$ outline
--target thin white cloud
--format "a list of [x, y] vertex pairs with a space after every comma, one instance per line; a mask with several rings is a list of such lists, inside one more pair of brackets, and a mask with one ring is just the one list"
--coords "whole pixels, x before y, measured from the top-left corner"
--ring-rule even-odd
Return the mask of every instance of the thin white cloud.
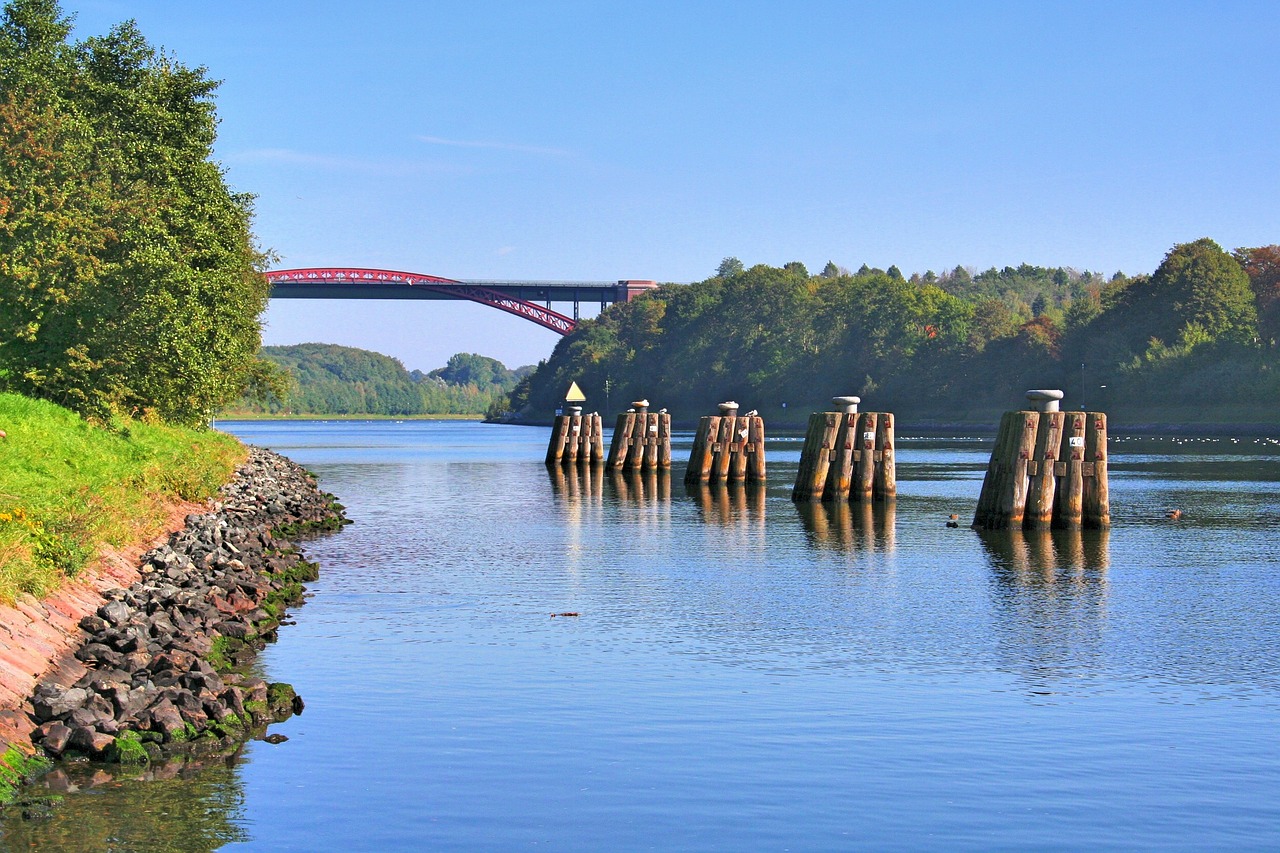
[[510, 254], [515, 251], [516, 251], [516, 247], [512, 246], [504, 246], [496, 249], [496, 254], [500, 256], [505, 256]]
[[380, 161], [328, 156], [289, 149], [266, 148], [236, 152], [225, 157], [225, 161], [245, 163], [273, 163], [326, 170], [386, 175], [398, 175], [432, 173], [455, 173], [466, 170], [453, 165], [399, 160]]
[[502, 142], [484, 141], [454, 140], [433, 136], [418, 136], [419, 141], [433, 145], [510, 151], [522, 153], [551, 156], [564, 156], [572, 153], [565, 149], [532, 146]]

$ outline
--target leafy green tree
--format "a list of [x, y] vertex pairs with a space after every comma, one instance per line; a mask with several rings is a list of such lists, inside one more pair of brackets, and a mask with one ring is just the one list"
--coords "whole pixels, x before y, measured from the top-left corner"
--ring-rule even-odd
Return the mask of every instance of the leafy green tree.
[[499, 360], [472, 353], [459, 353], [450, 357], [445, 367], [431, 371], [429, 375], [454, 385], [472, 385], [478, 388], [485, 388], [491, 385], [506, 385], [515, 383], [509, 381], [510, 373]]
[[1176, 339], [1191, 324], [1198, 326], [1209, 339], [1251, 343], [1257, 334], [1257, 315], [1249, 278], [1236, 260], [1211, 239], [1203, 238], [1190, 243], [1176, 245], [1169, 253], [1150, 279], [1151, 293], [1159, 307], [1158, 319], [1167, 342]]
[[43, 96], [42, 106], [61, 101], [73, 72], [67, 40], [71, 31], [71, 20], [62, 16], [57, 0], [13, 0], [5, 6], [0, 22], [0, 91], [7, 95]]
[[741, 274], [745, 269], [742, 261], [735, 257], [727, 257], [722, 260], [717, 269], [716, 276], [720, 278], [729, 278]]
[[1280, 335], [1280, 244], [1254, 248], [1241, 248], [1236, 250], [1235, 257], [1249, 277], [1254, 296], [1260, 336], [1270, 346], [1275, 347]]
[[[1205, 275], [1193, 270], [1189, 277], [1200, 284], [1178, 285], [1171, 265], [1158, 276], [1104, 277], [1066, 267], [1008, 266], [972, 275], [961, 266], [929, 283], [914, 275], [910, 281], [865, 267], [852, 276], [827, 269], [812, 278], [796, 267], [758, 265], [727, 278], [718, 276], [689, 285], [665, 285], [634, 301], [612, 306], [557, 344], [554, 354], [512, 392], [509, 407], [537, 420], [546, 417], [574, 380], [594, 399], [602, 399], [603, 381], [611, 377], [615, 401], [647, 396], [688, 423], [727, 397], [767, 412], [788, 401], [788, 415], [828, 405], [828, 394], [852, 391], [873, 398], [875, 406], [913, 416], [938, 417], [938, 411], [999, 413], [1030, 387], [1075, 387], [1080, 360], [1090, 363], [1090, 380], [1113, 388], [1114, 402], [1141, 399], [1144, 405], [1187, 398], [1193, 382], [1212, 382], [1215, 401], [1268, 403], [1280, 393], [1280, 365], [1264, 351], [1210, 331], [1216, 313], [1241, 295], [1229, 266], [1211, 253], [1202, 268], [1219, 272], [1217, 289], [1204, 290]], [[1178, 293], [1202, 294], [1199, 304]]]
[[82, 124], [35, 99], [8, 89], [0, 102], [0, 147], [3, 151], [4, 169], [0, 171], [0, 374], [10, 389], [81, 409], [87, 406], [93, 374], [101, 367], [92, 361], [85, 343], [92, 330], [92, 313], [86, 309], [93, 300], [105, 266], [104, 253], [117, 239], [117, 230], [136, 208], [107, 175], [95, 167], [93, 138]]
[[188, 424], [204, 423], [216, 408], [237, 396], [256, 377], [261, 315], [270, 289], [260, 272], [267, 258], [256, 248], [251, 231], [251, 197], [231, 192], [211, 154], [217, 121], [212, 99], [216, 86], [202, 69], [190, 69], [151, 47], [131, 22], [75, 46], [65, 43], [71, 29], [53, 0], [14, 0], [6, 6], [0, 32], [0, 155], [9, 165], [0, 180], [0, 376], [11, 389], [54, 400], [101, 419], [116, 413], [151, 416]]

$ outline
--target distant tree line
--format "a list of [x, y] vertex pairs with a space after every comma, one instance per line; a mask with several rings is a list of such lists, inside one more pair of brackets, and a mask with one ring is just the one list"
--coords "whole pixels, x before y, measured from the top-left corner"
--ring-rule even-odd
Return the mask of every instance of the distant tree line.
[[607, 393], [617, 410], [632, 398], [647, 397], [689, 421], [712, 410], [717, 401], [731, 398], [776, 417], [784, 411], [793, 423], [829, 406], [829, 395], [855, 393], [873, 408], [936, 421], [982, 418], [1017, 405], [1028, 387], [1059, 387], [1068, 392], [1068, 404], [1129, 411], [1134, 418], [1146, 411], [1237, 406], [1232, 417], [1268, 419], [1280, 394], [1280, 247], [1242, 248], [1231, 255], [1207, 238], [1173, 247], [1154, 274], [1129, 277], [1025, 265], [977, 273], [959, 266], [947, 273], [904, 276], [897, 268], [846, 270], [830, 262], [819, 275], [810, 275], [802, 264], [746, 267], [728, 257], [712, 277], [691, 285], [666, 285], [584, 322], [510, 396], [509, 407], [531, 421], [547, 418], [573, 380], [588, 394], [588, 408], [604, 408]]
[[242, 398], [228, 409], [232, 413], [257, 414], [377, 415], [396, 416], [430, 414], [485, 414], [498, 400], [505, 404], [507, 393], [534, 368], [508, 369], [498, 360], [476, 354], [460, 353], [452, 356], [444, 367], [425, 373], [418, 370], [407, 371], [399, 360], [372, 351], [329, 344], [309, 343], [296, 345], [264, 347], [261, 354], [287, 377], [285, 387], [264, 395]]
[[213, 97], [217, 85], [203, 68], [191, 68], [150, 45], [132, 22], [121, 23], [104, 36], [69, 43], [71, 24], [54, 0], [10, 0], [0, 22], [0, 388], [44, 398], [104, 421], [119, 413], [197, 425], [253, 383], [271, 382], [271, 374], [256, 357], [260, 344], [260, 318], [270, 291], [262, 272], [266, 259], [251, 234], [251, 196], [231, 191], [212, 156], [217, 120]]

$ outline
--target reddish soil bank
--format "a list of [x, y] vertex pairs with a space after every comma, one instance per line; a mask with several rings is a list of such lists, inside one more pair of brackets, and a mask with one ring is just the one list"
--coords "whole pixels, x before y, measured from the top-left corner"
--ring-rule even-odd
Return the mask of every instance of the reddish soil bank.
[[29, 700], [37, 683], [46, 677], [70, 685], [85, 673], [84, 665], [73, 654], [86, 637], [79, 625], [81, 618], [92, 614], [107, 600], [103, 594], [106, 590], [128, 587], [140, 578], [140, 556], [167, 540], [170, 532], [183, 529], [185, 516], [209, 511], [208, 505], [182, 501], [171, 506], [164, 525], [165, 532], [148, 541], [117, 549], [104, 549], [96, 560], [63, 588], [42, 600], [25, 595], [13, 606], [0, 606], [0, 754], [12, 745], [27, 753], [32, 752], [31, 734], [35, 726], [29, 715]]

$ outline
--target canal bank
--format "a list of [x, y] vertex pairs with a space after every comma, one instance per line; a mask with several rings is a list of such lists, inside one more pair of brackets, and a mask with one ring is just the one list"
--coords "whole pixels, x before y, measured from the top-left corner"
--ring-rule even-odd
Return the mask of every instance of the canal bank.
[[22, 599], [0, 613], [0, 632], [7, 632], [0, 654], [0, 670], [5, 772], [1, 777], [11, 795], [21, 776], [41, 766], [32, 756], [33, 742], [41, 755], [141, 763], [190, 753], [208, 754], [231, 749], [271, 721], [301, 710], [302, 704], [287, 685], [275, 685], [241, 674], [255, 652], [273, 637], [286, 608], [302, 603], [302, 583], [315, 577], [316, 566], [306, 561], [290, 537], [339, 528], [346, 522], [341, 508], [303, 468], [272, 452], [254, 447], [214, 502], [173, 506], [170, 517], [176, 529], [144, 554], [141, 548], [111, 552], [74, 582], [41, 601]]

